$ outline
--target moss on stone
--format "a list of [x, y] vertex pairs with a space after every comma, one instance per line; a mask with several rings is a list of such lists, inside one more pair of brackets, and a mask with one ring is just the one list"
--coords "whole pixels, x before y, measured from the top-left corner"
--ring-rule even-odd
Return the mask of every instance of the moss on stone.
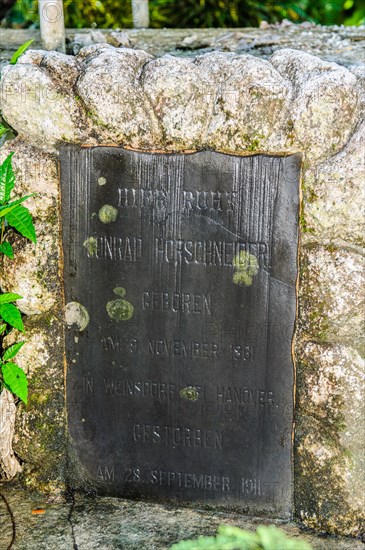
[[14, 440], [14, 450], [21, 460], [23, 465], [23, 471], [20, 475], [20, 479], [24, 485], [46, 492], [53, 492], [64, 487], [65, 477], [65, 413], [63, 367], [63, 351], [59, 341], [63, 330], [61, 319], [61, 312], [56, 308], [44, 315], [31, 316], [25, 319], [26, 335], [27, 343], [19, 354], [19, 365], [29, 373], [29, 398], [27, 406], [19, 405], [17, 412], [17, 425], [21, 427], [21, 431]]
[[338, 381], [330, 371], [325, 372], [323, 367], [312, 357], [304, 359], [303, 351], [298, 348], [297, 361], [297, 381], [296, 390], [297, 396], [295, 446], [295, 507], [297, 517], [309, 527], [334, 534], [347, 531], [348, 535], [358, 535], [364, 526], [360, 518], [361, 512], [352, 506], [352, 497], [345, 481], [352, 464], [352, 453], [341, 441], [342, 434], [346, 426], [345, 409], [346, 403], [341, 391], [331, 392], [324, 400], [315, 400], [310, 398], [314, 386], [320, 387], [322, 377], [325, 375], [334, 388], [338, 388]]

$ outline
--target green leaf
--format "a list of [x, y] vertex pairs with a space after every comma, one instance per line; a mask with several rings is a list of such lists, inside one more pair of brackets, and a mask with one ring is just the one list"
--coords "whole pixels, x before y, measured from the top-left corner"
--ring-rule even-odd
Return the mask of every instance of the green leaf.
[[8, 324], [22, 332], [24, 332], [24, 328], [20, 312], [14, 305], [10, 304], [0, 304], [0, 317]]
[[257, 529], [257, 534], [259, 537], [260, 548], [262, 548], [265, 550], [271, 550], [274, 548], [279, 548], [283, 550], [311, 550], [311, 546], [304, 541], [299, 539], [291, 539], [280, 529], [273, 525], [268, 526], [259, 526]]
[[2, 253], [11, 259], [13, 259], [14, 256], [13, 251], [11, 244], [7, 242], [2, 242], [4, 243], [0, 244], [0, 253]]
[[182, 541], [178, 543], [171, 546], [170, 550], [217, 550], [223, 546], [217, 546], [217, 539], [214, 537], [198, 537], [200, 538], [190, 541]]
[[1, 324], [0, 327], [0, 335], [3, 334], [7, 327], [7, 325], [5, 324]]
[[170, 547], [170, 550], [253, 550], [311, 550], [311, 546], [304, 541], [297, 538], [293, 539], [289, 538], [282, 530], [272, 526], [259, 526], [256, 532], [252, 532], [229, 525], [219, 526], [217, 537], [199, 537], [198, 539], [189, 541], [183, 541]]
[[6, 350], [3, 355], [3, 361], [8, 361], [16, 356], [25, 343], [26, 342], [20, 342], [12, 345], [8, 348]]
[[6, 217], [8, 224], [14, 228], [25, 237], [32, 241], [34, 243], [36, 243], [36, 238], [35, 229], [32, 221], [32, 217], [28, 209], [21, 205], [17, 205], [15, 209], [8, 213]]
[[19, 204], [20, 204], [29, 198], [35, 195], [33, 194], [29, 195], [27, 195], [21, 198], [14, 201], [8, 203], [0, 207], [0, 217], [4, 217], [5, 216], [10, 212]]
[[14, 293], [3, 293], [5, 294], [0, 294], [0, 304], [8, 304], [22, 298], [23, 297], [19, 295]]
[[16, 64], [16, 63], [19, 58], [28, 48], [32, 43], [34, 40], [35, 39], [31, 39], [19, 47], [18, 49], [13, 55], [10, 61], [10, 64]]
[[5, 134], [6, 134], [8, 130], [9, 129], [4, 126], [0, 124], [0, 138]]
[[15, 180], [15, 175], [12, 166], [12, 158], [14, 153], [11, 153], [0, 166], [0, 204], [8, 202], [10, 197], [11, 192], [14, 186]]
[[260, 543], [264, 550], [269, 550], [272, 548], [279, 547], [279, 544], [281, 544], [280, 548], [285, 550], [286, 546], [286, 539], [285, 535], [274, 526], [268, 526], [270, 527], [262, 526], [257, 527], [257, 533], [259, 536]]
[[10, 362], [2, 365], [2, 369], [4, 384], [7, 389], [17, 396], [27, 405], [28, 389], [28, 382], [26, 376], [24, 372], [20, 367], [13, 363]]

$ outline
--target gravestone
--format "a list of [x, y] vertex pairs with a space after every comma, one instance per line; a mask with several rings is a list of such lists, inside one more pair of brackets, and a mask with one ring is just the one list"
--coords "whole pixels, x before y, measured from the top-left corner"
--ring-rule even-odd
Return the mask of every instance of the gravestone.
[[240, 157], [207, 151], [190, 154], [154, 154], [134, 152], [113, 147], [84, 148], [66, 147], [61, 151], [61, 168], [66, 324], [68, 418], [74, 469], [70, 483], [75, 487], [89, 486], [102, 494], [222, 507], [239, 511], [288, 517], [292, 510], [292, 440], [294, 379], [292, 345], [296, 307], [300, 155], [280, 156], [253, 155]]

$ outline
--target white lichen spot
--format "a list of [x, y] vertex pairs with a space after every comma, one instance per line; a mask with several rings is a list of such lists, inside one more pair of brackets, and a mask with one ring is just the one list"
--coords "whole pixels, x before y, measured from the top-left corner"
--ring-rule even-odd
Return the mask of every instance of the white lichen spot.
[[71, 302], [66, 305], [65, 312], [65, 316], [66, 324], [70, 327], [76, 325], [80, 332], [84, 330], [89, 323], [90, 318], [87, 309], [81, 304], [77, 302]]
[[103, 186], [105, 185], [107, 181], [105, 177], [99, 177], [98, 180], [98, 184], [99, 186]]
[[77, 344], [79, 341], [79, 337], [77, 336], [74, 337], [74, 342]]
[[106, 224], [117, 221], [116, 220], [118, 215], [118, 210], [114, 207], [112, 205], [104, 204], [99, 211], [99, 218], [101, 222]]

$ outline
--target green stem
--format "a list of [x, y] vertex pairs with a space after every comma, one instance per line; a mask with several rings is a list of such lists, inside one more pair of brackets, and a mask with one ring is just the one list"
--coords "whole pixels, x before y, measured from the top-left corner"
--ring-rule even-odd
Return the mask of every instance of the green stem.
[[4, 239], [5, 227], [5, 220], [3, 217], [1, 229], [0, 244], [3, 244]]
[[[2, 361], [4, 350], [3, 339], [4, 341], [4, 335], [3, 333], [0, 337], [0, 392], [2, 392], [3, 388], [3, 378], [1, 366], [2, 365]], [[3, 244], [4, 240], [5, 230], [5, 218], [3, 218], [1, 224], [0, 244]], [[1, 257], [2, 256], [0, 260], [2, 264], [4, 260], [4, 256], [2, 253]], [[0, 288], [0, 292], [2, 295], [2, 292]], [[3, 322], [2, 318], [1, 321]]]

